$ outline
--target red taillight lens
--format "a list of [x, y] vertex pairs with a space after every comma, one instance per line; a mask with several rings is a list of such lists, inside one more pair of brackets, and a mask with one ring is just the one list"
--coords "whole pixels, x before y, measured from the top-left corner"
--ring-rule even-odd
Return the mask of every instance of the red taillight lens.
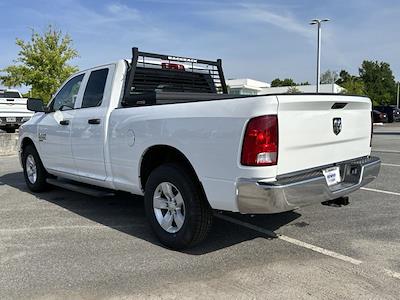
[[171, 63], [162, 63], [161, 65], [162, 69], [180, 70], [183, 70], [184, 72], [185, 69], [184, 65]]
[[241, 163], [242, 165], [251, 166], [268, 166], [277, 164], [278, 154], [278, 120], [276, 115], [268, 115], [254, 118], [250, 120], [247, 126], [244, 138], [242, 150]]

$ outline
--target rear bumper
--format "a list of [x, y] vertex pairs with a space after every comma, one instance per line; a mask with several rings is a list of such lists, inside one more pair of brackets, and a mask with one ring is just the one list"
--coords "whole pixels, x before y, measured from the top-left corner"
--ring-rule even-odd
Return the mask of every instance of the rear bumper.
[[236, 192], [239, 211], [242, 213], [275, 213], [292, 210], [300, 207], [329, 200], [338, 198], [349, 194], [376, 179], [379, 173], [381, 161], [376, 157], [364, 157], [358, 159], [334, 164], [340, 167], [342, 182], [332, 186], [328, 186], [322, 170], [330, 166], [328, 166], [278, 177], [276, 181], [272, 182], [267, 182], [260, 179], [239, 179], [236, 184], [237, 190]]
[[24, 123], [28, 121], [31, 117], [29, 114], [28, 116], [24, 116], [12, 117], [16, 120], [11, 122], [7, 120], [7, 117], [0, 117], [0, 127], [3, 128], [17, 128]]

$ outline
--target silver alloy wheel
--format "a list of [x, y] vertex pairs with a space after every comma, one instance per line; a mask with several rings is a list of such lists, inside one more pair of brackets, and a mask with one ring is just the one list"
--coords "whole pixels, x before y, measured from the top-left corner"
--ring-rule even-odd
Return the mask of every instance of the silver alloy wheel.
[[162, 182], [156, 187], [153, 197], [153, 207], [156, 218], [158, 222], [163, 229], [169, 233], [175, 233], [179, 231], [182, 227], [184, 223], [185, 219], [185, 206], [183, 198], [180, 192], [172, 183], [166, 182]]
[[35, 183], [37, 179], [37, 168], [35, 160], [32, 154], [29, 154], [26, 159], [26, 171], [28, 179], [30, 183], [35, 184]]

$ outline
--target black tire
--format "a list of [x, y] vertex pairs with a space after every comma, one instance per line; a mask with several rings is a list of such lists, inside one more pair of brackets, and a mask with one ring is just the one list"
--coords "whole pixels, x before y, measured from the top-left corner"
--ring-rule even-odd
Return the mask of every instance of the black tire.
[[[170, 248], [177, 250], [193, 247], [205, 239], [211, 227], [213, 217], [212, 210], [207, 201], [198, 181], [187, 173], [184, 168], [177, 164], [166, 164], [157, 168], [150, 174], [145, 187], [145, 209], [148, 220], [153, 230], [161, 242], [161, 243]], [[180, 193], [183, 199], [185, 214], [183, 225], [177, 232], [171, 233], [162, 228], [156, 216], [153, 205], [153, 198], [156, 192], [157, 187], [164, 182], [171, 183]]]
[[5, 132], [8, 133], [15, 133], [16, 129], [14, 128], [7, 128], [3, 130], [7, 131]]
[[[48, 189], [48, 185], [46, 181], [48, 174], [43, 165], [36, 149], [33, 145], [29, 145], [24, 148], [22, 155], [22, 159], [24, 178], [27, 185], [30, 190], [34, 192], [42, 192]], [[36, 180], [33, 181], [29, 179], [28, 174], [27, 165], [27, 161], [28, 157], [32, 157], [36, 165]]]

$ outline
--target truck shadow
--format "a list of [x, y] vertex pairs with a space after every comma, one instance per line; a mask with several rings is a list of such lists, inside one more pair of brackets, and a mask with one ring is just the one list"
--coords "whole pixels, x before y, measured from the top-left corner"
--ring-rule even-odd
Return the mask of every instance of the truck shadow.
[[[27, 189], [24, 181], [22, 172], [17, 172], [4, 175], [0, 177], [0, 185], [7, 185], [17, 189], [21, 192], [29, 193], [35, 196], [37, 201], [45, 201], [63, 208], [77, 215], [134, 237], [142, 239], [155, 245], [163, 247], [153, 233], [146, 220], [144, 208], [143, 197], [133, 195], [126, 193], [119, 193], [115, 196], [102, 198], [96, 198], [55, 187], [46, 192], [42, 193], [34, 194]], [[207, 239], [199, 245], [183, 252], [192, 255], [201, 255], [216, 251], [250, 240], [258, 238], [265, 238], [270, 239], [270, 237], [249, 229], [218, 218], [214, 218], [213, 226]], [[222, 214], [251, 223], [270, 231], [274, 231], [287, 224], [292, 222], [301, 216], [298, 212], [288, 212], [272, 215], [257, 215], [253, 216], [228, 213]]]

